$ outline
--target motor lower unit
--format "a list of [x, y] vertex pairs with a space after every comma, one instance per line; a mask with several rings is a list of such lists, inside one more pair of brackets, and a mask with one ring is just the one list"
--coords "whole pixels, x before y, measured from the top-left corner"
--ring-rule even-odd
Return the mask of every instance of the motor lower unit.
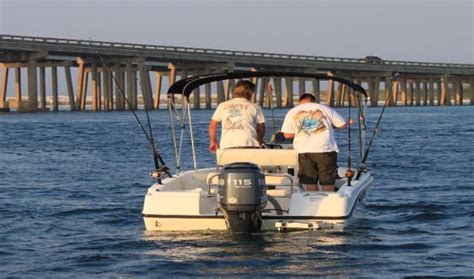
[[219, 175], [219, 186], [217, 194], [217, 203], [219, 208], [223, 211], [227, 226], [230, 231], [236, 233], [247, 233], [260, 231], [262, 220], [261, 212], [265, 206], [267, 201], [265, 186], [265, 177], [259, 166], [251, 163], [240, 162], [224, 165]]

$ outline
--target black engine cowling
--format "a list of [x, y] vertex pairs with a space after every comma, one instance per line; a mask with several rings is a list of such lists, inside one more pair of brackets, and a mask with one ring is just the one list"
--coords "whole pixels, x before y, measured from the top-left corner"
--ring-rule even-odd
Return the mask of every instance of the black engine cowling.
[[232, 232], [237, 233], [243, 233], [256, 232], [260, 231], [261, 225], [261, 210], [265, 207], [267, 200], [265, 188], [265, 177], [262, 171], [257, 165], [250, 163], [233, 163], [224, 166], [219, 175], [220, 184], [217, 195], [217, 202], [218, 206], [224, 213], [228, 229]]

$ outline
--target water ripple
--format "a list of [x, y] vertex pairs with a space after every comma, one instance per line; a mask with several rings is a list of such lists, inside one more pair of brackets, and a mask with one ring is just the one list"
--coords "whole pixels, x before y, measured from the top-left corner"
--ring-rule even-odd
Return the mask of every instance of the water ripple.
[[[435, 108], [388, 108], [369, 160], [377, 165], [373, 171], [376, 181], [365, 200], [354, 214], [354, 221], [346, 231], [328, 231], [256, 234], [248, 236], [235, 236], [224, 232], [176, 233], [145, 233], [140, 213], [147, 188], [152, 182], [146, 175], [153, 167], [148, 145], [128, 112], [106, 113], [5, 114], [0, 116], [0, 240], [0, 274], [5, 277], [133, 277], [195, 276], [295, 277], [467, 277], [474, 275], [474, 225], [474, 184], [471, 173], [474, 150], [472, 143], [474, 111], [471, 107], [456, 107]], [[170, 150], [169, 128], [166, 121], [167, 111], [151, 112], [155, 134], [165, 161], [173, 166], [174, 158]], [[214, 159], [207, 151], [207, 136], [197, 136], [198, 160], [201, 167], [212, 166]], [[206, 135], [210, 111], [195, 112], [195, 135]], [[336, 133], [343, 160], [347, 148], [346, 133]], [[374, 125], [379, 108], [370, 108], [369, 128]], [[278, 109], [273, 112], [280, 120], [287, 111]], [[183, 160], [185, 169], [192, 166], [191, 156]]]

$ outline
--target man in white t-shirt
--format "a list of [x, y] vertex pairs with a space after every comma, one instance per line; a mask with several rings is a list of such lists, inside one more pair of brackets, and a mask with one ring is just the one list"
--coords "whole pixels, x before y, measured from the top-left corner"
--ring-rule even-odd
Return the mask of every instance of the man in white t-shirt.
[[293, 147], [298, 152], [299, 168], [300, 170], [298, 175], [301, 183], [306, 185], [307, 191], [317, 191], [317, 184], [319, 180], [322, 191], [335, 192], [335, 181], [338, 177], [337, 167], [337, 152], [339, 151], [335, 140], [333, 127], [338, 129], [342, 129], [346, 128], [346, 123], [343, 117], [334, 110], [327, 106], [315, 103], [315, 97], [311, 94], [303, 94], [300, 98], [299, 105], [291, 109], [285, 117], [281, 130], [285, 138], [293, 138]]
[[[265, 132], [265, 119], [261, 107], [249, 101], [255, 90], [255, 86], [252, 82], [245, 80], [241, 80], [234, 85], [232, 95], [233, 99], [219, 104], [211, 119], [209, 126], [209, 133], [210, 141], [209, 150], [214, 153], [219, 148], [248, 147], [258, 147], [262, 145]], [[216, 134], [217, 127], [220, 122], [222, 123], [222, 131], [220, 140], [220, 144], [217, 143]]]

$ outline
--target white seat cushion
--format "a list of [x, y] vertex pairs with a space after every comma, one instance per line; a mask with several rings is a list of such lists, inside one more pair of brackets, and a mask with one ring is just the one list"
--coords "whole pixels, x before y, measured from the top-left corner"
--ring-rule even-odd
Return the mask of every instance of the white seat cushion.
[[221, 166], [226, 164], [238, 162], [248, 162], [256, 164], [262, 167], [271, 166], [298, 166], [298, 155], [296, 151], [292, 149], [218, 149], [216, 155], [217, 165]]

